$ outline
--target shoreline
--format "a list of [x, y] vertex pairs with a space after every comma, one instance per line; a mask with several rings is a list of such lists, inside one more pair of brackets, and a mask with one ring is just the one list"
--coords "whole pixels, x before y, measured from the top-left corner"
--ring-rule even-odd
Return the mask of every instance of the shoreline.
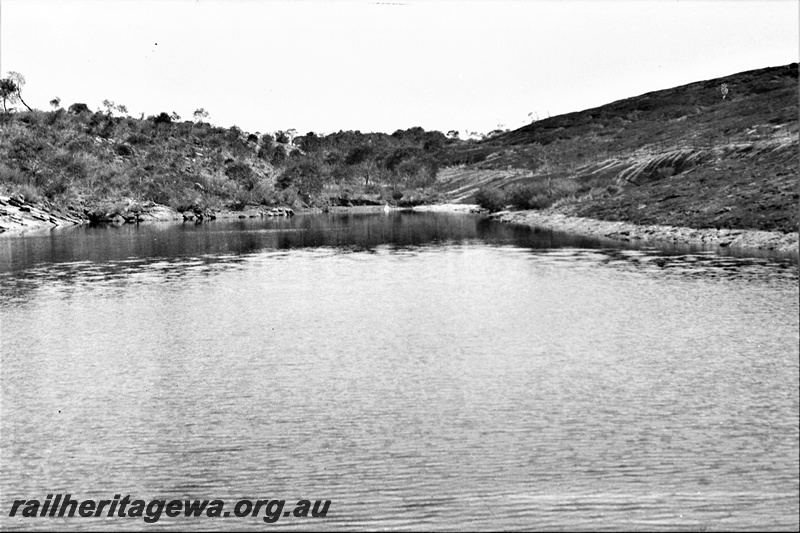
[[541, 228], [589, 237], [612, 239], [621, 242], [639, 244], [699, 246], [705, 248], [731, 249], [741, 253], [770, 252], [790, 255], [798, 260], [798, 232], [788, 233], [771, 231], [733, 229], [699, 229], [687, 227], [658, 225], [641, 225], [619, 221], [610, 221], [570, 216], [550, 211], [505, 211], [492, 214], [487, 217], [501, 222]]
[[[422, 212], [465, 214], [483, 214], [490, 220], [596, 238], [602, 238], [630, 244], [680, 245], [722, 250], [733, 250], [745, 254], [777, 253], [791, 256], [798, 261], [798, 233], [735, 229], [700, 229], [678, 226], [656, 225], [641, 225], [620, 221], [611, 221], [571, 216], [549, 210], [504, 211], [488, 214], [477, 205], [448, 203], [399, 208], [391, 206], [386, 210], [384, 206], [343, 207], [330, 210], [339, 213]], [[0, 196], [0, 236], [14, 236], [91, 223], [88, 214], [44, 208], [12, 197]], [[239, 211], [227, 209], [202, 213], [182, 212], [159, 204], [148, 204], [134, 214], [129, 213], [109, 215], [106, 222], [113, 225], [133, 224], [151, 222], [198, 222], [203, 220], [278, 217], [322, 213], [321, 209], [311, 208], [295, 211], [284, 207], [269, 208], [252, 206]]]
[[85, 225], [96, 223], [118, 226], [152, 222], [198, 222], [204, 220], [279, 217], [295, 216], [295, 212], [289, 207], [274, 207], [248, 206], [238, 211], [227, 209], [199, 211], [187, 211], [181, 212], [167, 206], [150, 202], [140, 206], [131, 202], [124, 208], [110, 209], [106, 211], [98, 209], [79, 211], [72, 209], [67, 211], [26, 202], [18, 197], [0, 196], [0, 236], [17, 236], [32, 232], [40, 232], [67, 227]]

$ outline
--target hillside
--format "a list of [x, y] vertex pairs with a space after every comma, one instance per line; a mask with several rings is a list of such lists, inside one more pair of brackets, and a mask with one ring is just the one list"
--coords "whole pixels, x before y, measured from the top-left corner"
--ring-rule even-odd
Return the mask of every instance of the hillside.
[[447, 140], [443, 134], [416, 128], [399, 130], [390, 135], [381, 133], [341, 132], [319, 137], [312, 132], [292, 138], [292, 132], [247, 133], [234, 126], [226, 129], [202, 122], [183, 121], [164, 113], [146, 118], [114, 116], [114, 109], [91, 112], [85, 104], [73, 104], [67, 109], [0, 113], [0, 196], [11, 198], [12, 204], [0, 203], [0, 231], [19, 225], [17, 204], [46, 213], [54, 213], [66, 220], [134, 222], [148, 218], [165, 205], [188, 218], [212, 216], [221, 211], [276, 212], [276, 206], [328, 208], [332, 206], [396, 204], [411, 205], [435, 199], [436, 154]]
[[388, 134], [345, 131], [320, 136], [312, 132], [297, 137], [292, 130], [261, 134], [190, 121], [163, 112], [146, 118], [115, 116], [116, 108], [93, 112], [83, 103], [48, 111], [0, 112], [0, 195], [11, 200], [0, 203], [0, 230], [19, 225], [20, 212], [35, 212], [44, 224], [50, 213], [58, 220], [135, 222], [153, 217], [202, 218], [223, 211], [286, 213], [277, 206], [297, 208], [391, 204], [406, 207], [443, 200], [465, 203], [477, 202], [491, 210], [534, 209], [605, 220], [705, 228], [723, 228], [797, 232], [798, 225], [798, 64], [756, 70], [641, 95], [579, 112], [552, 117], [478, 142], [460, 140], [417, 127]]
[[[466, 143], [448, 146], [448, 161], [462, 164], [444, 169], [438, 178], [453, 201], [473, 202], [479, 190], [494, 193], [496, 201], [524, 208], [553, 208], [561, 213], [601, 219], [710, 228], [721, 227], [787, 231], [798, 231], [798, 64], [746, 72], [646, 94], [575, 113], [548, 118], [479, 143]], [[724, 100], [721, 87], [725, 84], [728, 90]]]

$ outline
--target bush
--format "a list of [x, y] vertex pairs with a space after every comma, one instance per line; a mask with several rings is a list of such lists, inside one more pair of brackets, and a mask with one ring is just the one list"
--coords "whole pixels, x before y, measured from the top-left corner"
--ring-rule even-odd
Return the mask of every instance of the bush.
[[30, 185], [24, 184], [10, 188], [9, 191], [12, 195], [17, 194], [22, 195], [26, 203], [34, 204], [38, 203], [42, 198], [38, 190], [34, 187]]
[[475, 199], [476, 203], [481, 207], [491, 212], [496, 212], [505, 209], [505, 199], [503, 193], [497, 189], [491, 188], [480, 188], [476, 194]]
[[298, 194], [308, 196], [321, 192], [324, 184], [323, 168], [318, 161], [308, 158], [301, 159], [293, 159], [291, 164], [277, 180], [277, 186], [281, 189], [285, 189], [293, 185], [297, 188]]
[[156, 124], [170, 124], [172, 123], [172, 119], [169, 114], [168, 115], [166, 112], [162, 112], [152, 120]]
[[84, 103], [75, 103], [68, 107], [69, 113], [78, 115], [84, 113], [91, 113], [89, 107]]
[[130, 156], [134, 154], [134, 152], [131, 146], [124, 144], [117, 145], [117, 146], [115, 150], [117, 154], [124, 157], [126, 156]]
[[554, 178], [521, 185], [514, 186], [507, 191], [507, 202], [520, 209], [541, 209], [549, 207], [557, 200], [574, 194], [579, 191], [579, 184], [573, 180], [566, 178]]
[[540, 182], [531, 184], [514, 186], [508, 190], [507, 195], [508, 202], [519, 209], [540, 209], [549, 206], [552, 202], [546, 186]]
[[273, 150], [271, 145], [263, 145], [258, 149], [257, 157], [265, 161], [270, 161], [272, 157]]
[[279, 146], [275, 148], [272, 154], [270, 161], [271, 164], [276, 167], [282, 165], [286, 161], [287, 157], [285, 152], [283, 148]]

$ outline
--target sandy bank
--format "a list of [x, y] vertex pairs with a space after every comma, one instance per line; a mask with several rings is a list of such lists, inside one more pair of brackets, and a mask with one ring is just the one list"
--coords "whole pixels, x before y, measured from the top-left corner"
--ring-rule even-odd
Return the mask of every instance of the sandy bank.
[[610, 238], [618, 241], [660, 244], [676, 244], [737, 249], [743, 252], [752, 251], [774, 251], [798, 256], [798, 232], [788, 233], [752, 230], [726, 229], [699, 229], [660, 225], [640, 225], [624, 222], [607, 221], [576, 217], [545, 211], [497, 212], [490, 217], [500, 221], [538, 227], [592, 237]]

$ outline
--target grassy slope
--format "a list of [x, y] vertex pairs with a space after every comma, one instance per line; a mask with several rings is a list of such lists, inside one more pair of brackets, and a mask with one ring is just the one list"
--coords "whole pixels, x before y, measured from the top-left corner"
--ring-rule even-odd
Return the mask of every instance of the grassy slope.
[[[592, 109], [546, 119], [480, 143], [464, 143], [450, 148], [449, 159], [473, 162], [441, 171], [440, 178], [455, 201], [471, 201], [480, 186], [507, 189], [514, 185], [572, 182], [572, 196], [557, 201], [554, 207], [561, 212], [600, 219], [686, 226], [798, 231], [798, 70], [796, 64], [741, 73], [646, 94]], [[724, 100], [719, 89], [726, 82], [730, 92]]]

